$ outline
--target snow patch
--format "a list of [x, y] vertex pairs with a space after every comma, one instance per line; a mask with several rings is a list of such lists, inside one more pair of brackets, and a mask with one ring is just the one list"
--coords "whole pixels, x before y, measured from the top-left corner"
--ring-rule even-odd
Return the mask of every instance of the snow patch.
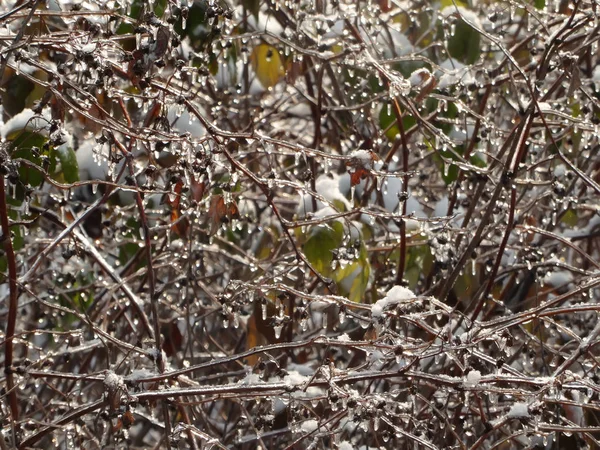
[[317, 430], [319, 426], [317, 421], [313, 419], [311, 419], [303, 422], [302, 421], [301, 427], [302, 431], [306, 432], [307, 433], [311, 433]]
[[409, 300], [416, 298], [416, 295], [409, 289], [405, 287], [401, 286], [393, 286], [388, 292], [385, 297], [379, 300], [371, 307], [371, 311], [372, 317], [381, 317], [385, 309], [390, 306], [400, 303], [404, 301]]
[[37, 115], [34, 111], [29, 108], [25, 108], [24, 110], [14, 116], [5, 123], [4, 123], [0, 129], [0, 134], [3, 140], [15, 132], [23, 130], [34, 131], [45, 131], [49, 124], [51, 117], [49, 108], [45, 108], [42, 113], [42, 115]]
[[465, 66], [465, 65], [454, 59], [451, 58], [444, 61], [440, 66], [440, 70], [435, 73], [439, 80], [437, 87], [440, 89], [444, 89], [459, 83], [468, 84], [475, 81], [470, 71], [470, 68]]
[[517, 402], [512, 405], [512, 406], [507, 415], [510, 418], [529, 418], [529, 415], [528, 404], [524, 402]]
[[358, 149], [360, 150], [355, 150], [351, 152], [348, 156], [364, 169], [373, 169], [373, 155], [370, 151], [362, 149]]
[[444, 8], [440, 11], [440, 15], [446, 18], [454, 14], [458, 14], [466, 22], [468, 22], [473, 25], [477, 28], [481, 29], [482, 25], [480, 20], [477, 14], [469, 9], [463, 6], [457, 5], [451, 5]]
[[346, 333], [343, 333], [337, 337], [337, 340], [341, 342], [350, 342], [351, 340], [350, 336]]
[[481, 372], [477, 370], [471, 370], [467, 375], [463, 384], [465, 388], [473, 388], [477, 386], [480, 382], [482, 377]]
[[[330, 175], [321, 175], [316, 181], [315, 186], [317, 193], [330, 203], [339, 202], [343, 204], [347, 210], [351, 210], [351, 204], [341, 192], [340, 189], [340, 177], [334, 173]], [[302, 194], [299, 203], [297, 211], [299, 216], [302, 217], [306, 215], [306, 213], [313, 212], [313, 207], [312, 196], [309, 194]], [[317, 211], [323, 208], [327, 205], [319, 200], [317, 200]], [[328, 205], [331, 209], [331, 205]]]
[[111, 391], [115, 391], [120, 388], [124, 386], [123, 378], [112, 371], [108, 371], [103, 381], [103, 383], [107, 390]]
[[239, 380], [237, 384], [239, 385], [243, 385], [245, 386], [255, 384], [260, 384], [262, 381], [259, 374], [252, 373], [248, 373], [245, 377]]

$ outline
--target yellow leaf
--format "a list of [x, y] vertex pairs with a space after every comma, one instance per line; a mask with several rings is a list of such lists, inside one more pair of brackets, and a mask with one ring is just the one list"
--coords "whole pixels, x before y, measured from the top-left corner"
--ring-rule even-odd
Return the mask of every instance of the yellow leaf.
[[285, 72], [280, 55], [276, 48], [266, 44], [260, 44], [254, 48], [251, 57], [251, 63], [256, 75], [261, 83], [265, 88], [269, 88], [277, 84], [285, 74]]
[[464, 7], [468, 7], [468, 5], [465, 1], [457, 0], [441, 0], [441, 9], [443, 9], [447, 7], [457, 5], [455, 6]]

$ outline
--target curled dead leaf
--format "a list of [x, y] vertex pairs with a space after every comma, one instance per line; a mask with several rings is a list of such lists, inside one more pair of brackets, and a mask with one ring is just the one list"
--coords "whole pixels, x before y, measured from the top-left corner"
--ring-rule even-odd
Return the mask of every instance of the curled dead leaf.
[[209, 216], [211, 227], [210, 233], [211, 235], [215, 234], [223, 223], [227, 223], [234, 219], [239, 218], [239, 211], [236, 202], [232, 199], [228, 202], [226, 202], [225, 198], [222, 194], [212, 195], [210, 203], [208, 216]]

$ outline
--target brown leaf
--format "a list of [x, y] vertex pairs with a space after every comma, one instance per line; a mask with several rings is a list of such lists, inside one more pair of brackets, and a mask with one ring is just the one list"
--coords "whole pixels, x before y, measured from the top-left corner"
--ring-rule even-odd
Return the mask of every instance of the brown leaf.
[[190, 189], [192, 194], [192, 198], [199, 203], [202, 199], [204, 195], [206, 188], [206, 184], [203, 182], [197, 182], [195, 178], [191, 175], [191, 184]]
[[171, 213], [171, 222], [172, 224], [171, 229], [178, 235], [183, 238], [187, 237], [189, 229], [189, 222], [187, 217], [181, 218], [181, 215], [178, 209], [173, 209]]
[[187, 218], [181, 218], [181, 212], [180, 208], [181, 198], [181, 194], [184, 182], [180, 181], [176, 183], [174, 190], [175, 197], [172, 201], [167, 195], [167, 203], [171, 205], [171, 229], [177, 234], [181, 237], [187, 237], [189, 229], [189, 222]]
[[170, 34], [168, 26], [160, 26], [156, 34], [156, 40], [154, 44], [153, 53], [155, 58], [159, 59], [167, 52], [169, 44], [170, 38]]
[[350, 173], [351, 179], [351, 186], [355, 186], [359, 184], [361, 180], [367, 177], [369, 173], [367, 170], [363, 169], [358, 169], [353, 172]]
[[212, 196], [209, 208], [208, 216], [210, 220], [211, 226], [210, 235], [215, 234], [222, 223], [227, 223], [231, 220], [239, 217], [239, 211], [234, 200], [232, 200], [227, 204], [223, 195], [218, 194]]

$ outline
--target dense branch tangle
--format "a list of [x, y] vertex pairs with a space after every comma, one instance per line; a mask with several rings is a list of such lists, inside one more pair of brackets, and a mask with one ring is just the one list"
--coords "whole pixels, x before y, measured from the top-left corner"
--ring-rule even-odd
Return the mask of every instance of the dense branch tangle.
[[34, 2], [13, 5], [2, 12], [2, 176], [0, 276], [5, 334], [1, 448], [43, 446], [51, 442], [85, 448], [162, 446], [244, 448], [357, 448], [361, 446], [445, 448], [524, 447], [550, 441], [561, 447], [596, 444], [598, 432], [597, 325], [598, 260], [598, 126], [597, 11], [593, 2], [399, 2], [269, 2], [163, 2], [57, 4], [59, 9]]

